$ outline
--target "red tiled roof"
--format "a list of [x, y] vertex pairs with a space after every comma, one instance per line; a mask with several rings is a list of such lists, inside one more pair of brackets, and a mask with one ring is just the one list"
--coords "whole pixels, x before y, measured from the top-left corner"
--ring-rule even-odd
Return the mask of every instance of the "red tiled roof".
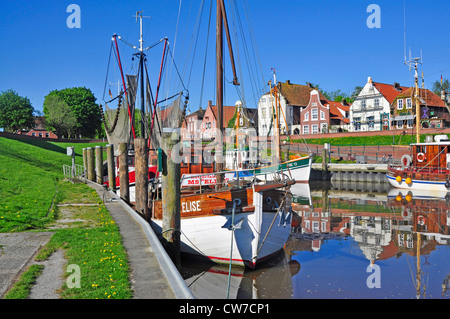
[[334, 119], [339, 119], [344, 122], [347, 123], [349, 123], [349, 119], [344, 117], [344, 115], [338, 110], [340, 109], [345, 112], [348, 112], [350, 108], [350, 105], [344, 105], [340, 102], [332, 101], [326, 101], [326, 105], [328, 104], [330, 108], [330, 117]]
[[[437, 95], [433, 92], [427, 89], [423, 89], [419, 88], [419, 98], [428, 106], [442, 107], [446, 108], [444, 101]], [[415, 88], [411, 87], [404, 91], [400, 96], [403, 97], [414, 97], [415, 92]]]
[[372, 82], [375, 87], [388, 101], [391, 104], [397, 96], [409, 88], [407, 87], [406, 87], [398, 85], [397, 88], [393, 86], [396, 84], [387, 84], [376, 82]]

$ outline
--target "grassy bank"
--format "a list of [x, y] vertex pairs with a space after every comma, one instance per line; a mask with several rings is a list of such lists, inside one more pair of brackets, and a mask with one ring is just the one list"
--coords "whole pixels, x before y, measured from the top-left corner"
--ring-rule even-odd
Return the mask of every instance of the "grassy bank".
[[[63, 180], [62, 165], [71, 165], [71, 158], [66, 155], [66, 147], [75, 146], [76, 163], [82, 164], [82, 147], [91, 147], [100, 144], [75, 144], [0, 138], [0, 204], [0, 232], [46, 231], [50, 229], [55, 232], [49, 243], [37, 258], [44, 259], [57, 249], [64, 249], [68, 264], [79, 265], [81, 274], [81, 288], [69, 288], [65, 284], [60, 293], [61, 297], [90, 299], [101, 298], [132, 298], [128, 275], [129, 271], [126, 252], [122, 244], [121, 237], [118, 229], [96, 192], [83, 183], [74, 184]], [[74, 221], [59, 227], [58, 220], [63, 216]], [[14, 298], [23, 298], [26, 292], [16, 294]], [[57, 204], [74, 204], [67, 207]]]

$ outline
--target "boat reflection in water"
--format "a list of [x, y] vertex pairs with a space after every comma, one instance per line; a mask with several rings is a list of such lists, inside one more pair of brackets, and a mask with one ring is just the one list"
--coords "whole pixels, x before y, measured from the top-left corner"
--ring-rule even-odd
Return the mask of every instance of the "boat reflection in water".
[[[297, 184], [292, 187], [293, 211], [291, 233], [284, 250], [284, 255], [277, 263], [252, 271], [232, 271], [229, 298], [281, 298], [285, 299], [324, 298], [366, 298], [371, 299], [394, 298], [450, 298], [450, 197], [445, 193], [436, 193], [390, 189], [389, 185], [370, 183], [341, 183], [340, 184]], [[185, 279], [197, 298], [227, 298], [228, 269], [213, 267], [201, 270], [193, 265]]]
[[288, 299], [292, 298], [292, 276], [296, 274], [300, 269], [300, 264], [296, 261], [287, 261], [285, 254], [281, 253], [277, 259], [271, 261], [254, 270], [246, 269], [242, 267], [233, 267], [229, 273], [229, 268], [224, 265], [207, 263], [201, 264], [193, 260], [187, 260], [183, 262], [182, 275], [189, 288], [197, 299], [223, 299], [227, 298], [234, 299]]

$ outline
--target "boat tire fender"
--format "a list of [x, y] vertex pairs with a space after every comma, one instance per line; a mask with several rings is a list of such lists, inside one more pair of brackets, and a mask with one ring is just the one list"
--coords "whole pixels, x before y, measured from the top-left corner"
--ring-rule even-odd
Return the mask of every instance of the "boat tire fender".
[[410, 166], [412, 162], [411, 156], [407, 154], [406, 154], [402, 156], [401, 161], [403, 167], [405, 168]]
[[267, 197], [265, 202], [267, 202], [265, 203], [269, 205], [272, 201], [272, 200], [270, 196], [268, 197]]
[[445, 184], [445, 186], [447, 189], [450, 188], [450, 181], [447, 180]]

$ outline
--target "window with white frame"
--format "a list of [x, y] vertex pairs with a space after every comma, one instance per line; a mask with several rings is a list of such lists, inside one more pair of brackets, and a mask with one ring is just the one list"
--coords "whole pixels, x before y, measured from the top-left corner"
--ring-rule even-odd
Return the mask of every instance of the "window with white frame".
[[303, 125], [302, 130], [303, 128], [303, 134], [309, 134], [309, 125]]
[[407, 98], [409, 99], [406, 99], [406, 108], [408, 109], [412, 109], [412, 102], [411, 98]]
[[397, 109], [399, 110], [403, 109], [403, 99], [398, 99], [397, 102]]
[[365, 109], [366, 107], [366, 101], [367, 100], [363, 99], [361, 101], [361, 109]]
[[398, 122], [397, 120], [397, 125], [395, 126], [399, 129], [403, 128], [403, 120], [399, 120]]
[[311, 111], [311, 120], [318, 120], [318, 110], [317, 108], [313, 108]]
[[407, 122], [407, 128], [413, 128], [414, 123], [414, 119], [408, 119]]
[[309, 113], [307, 110], [304, 116], [304, 121], [309, 121]]
[[355, 117], [354, 119], [354, 123], [355, 131], [360, 131], [361, 129], [361, 117]]
[[375, 98], [374, 101], [374, 107], [376, 108], [380, 106], [380, 103], [379, 98]]
[[319, 132], [319, 126], [317, 124], [313, 124], [315, 125], [312, 125], [312, 134], [318, 134]]
[[325, 116], [325, 112], [324, 111], [320, 111], [320, 118], [321, 120], [325, 120], [326, 119]]
[[367, 118], [368, 128], [373, 130], [374, 128], [375, 121], [375, 117], [373, 116], [368, 116]]

